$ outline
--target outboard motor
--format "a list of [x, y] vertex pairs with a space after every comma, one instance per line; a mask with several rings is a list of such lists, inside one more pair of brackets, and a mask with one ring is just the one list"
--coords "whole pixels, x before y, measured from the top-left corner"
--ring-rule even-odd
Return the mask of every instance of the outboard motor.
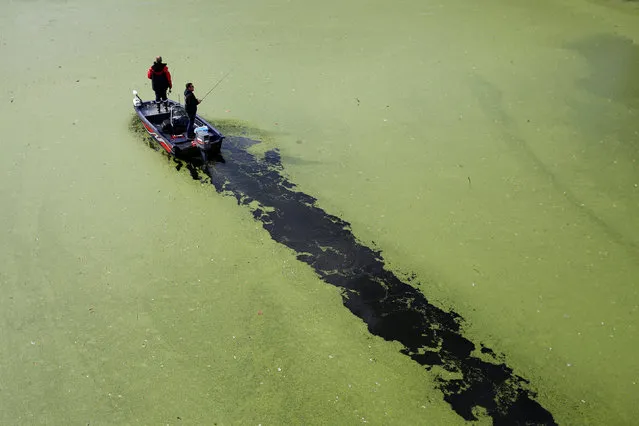
[[195, 144], [201, 149], [208, 150], [214, 137], [213, 133], [209, 131], [208, 126], [202, 126], [194, 129], [195, 135]]
[[209, 130], [207, 126], [202, 126], [194, 129], [195, 134], [195, 138], [193, 144], [198, 147], [202, 156], [203, 161], [206, 162], [207, 160], [207, 155], [211, 148], [212, 143], [214, 138], [214, 134]]

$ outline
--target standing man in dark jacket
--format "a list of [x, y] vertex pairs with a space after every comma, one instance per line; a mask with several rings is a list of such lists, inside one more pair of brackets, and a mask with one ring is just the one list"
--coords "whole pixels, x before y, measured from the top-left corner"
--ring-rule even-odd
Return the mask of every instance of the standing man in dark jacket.
[[156, 101], [167, 100], [167, 88], [170, 92], [172, 85], [171, 75], [166, 64], [162, 62], [162, 56], [157, 56], [153, 64], [149, 69], [147, 73], [147, 77], [152, 80], [152, 87], [156, 95]]
[[186, 84], [186, 89], [184, 93], [185, 101], [185, 109], [189, 119], [187, 130], [187, 138], [192, 139], [195, 137], [194, 132], [195, 117], [197, 112], [197, 106], [201, 101], [196, 98], [194, 94], [194, 85], [190, 82]]

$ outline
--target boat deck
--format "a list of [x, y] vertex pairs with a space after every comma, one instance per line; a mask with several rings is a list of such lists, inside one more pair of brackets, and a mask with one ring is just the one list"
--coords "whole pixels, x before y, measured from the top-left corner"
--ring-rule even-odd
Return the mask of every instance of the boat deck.
[[156, 104], [152, 103], [149, 104], [145, 103], [139, 109], [142, 114], [150, 121], [154, 123], [160, 123], [165, 119], [169, 118], [170, 114], [162, 105], [160, 112], [158, 114], [158, 109]]

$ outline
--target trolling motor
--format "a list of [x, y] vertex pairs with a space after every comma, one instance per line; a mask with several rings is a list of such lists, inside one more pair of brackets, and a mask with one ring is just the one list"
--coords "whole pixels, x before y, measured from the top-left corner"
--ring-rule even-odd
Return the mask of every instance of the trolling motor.
[[141, 98], [139, 96], [137, 90], [133, 90], [133, 92], [132, 92], [135, 97], [134, 96], [133, 103], [134, 107], [139, 107], [141, 106], [143, 102]]

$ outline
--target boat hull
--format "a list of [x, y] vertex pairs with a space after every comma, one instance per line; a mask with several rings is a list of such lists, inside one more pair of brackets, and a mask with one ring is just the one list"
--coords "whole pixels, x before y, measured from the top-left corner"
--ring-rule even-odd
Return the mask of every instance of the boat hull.
[[142, 101], [138, 98], [134, 102], [134, 110], [148, 133], [166, 152], [177, 157], [186, 158], [201, 158], [205, 160], [220, 153], [224, 136], [220, 131], [197, 114], [194, 127], [198, 129], [198, 136], [193, 139], [187, 139], [186, 129], [167, 129], [167, 122], [170, 122], [172, 108], [184, 109], [180, 104], [172, 100], [168, 100], [159, 104], [154, 101]]

